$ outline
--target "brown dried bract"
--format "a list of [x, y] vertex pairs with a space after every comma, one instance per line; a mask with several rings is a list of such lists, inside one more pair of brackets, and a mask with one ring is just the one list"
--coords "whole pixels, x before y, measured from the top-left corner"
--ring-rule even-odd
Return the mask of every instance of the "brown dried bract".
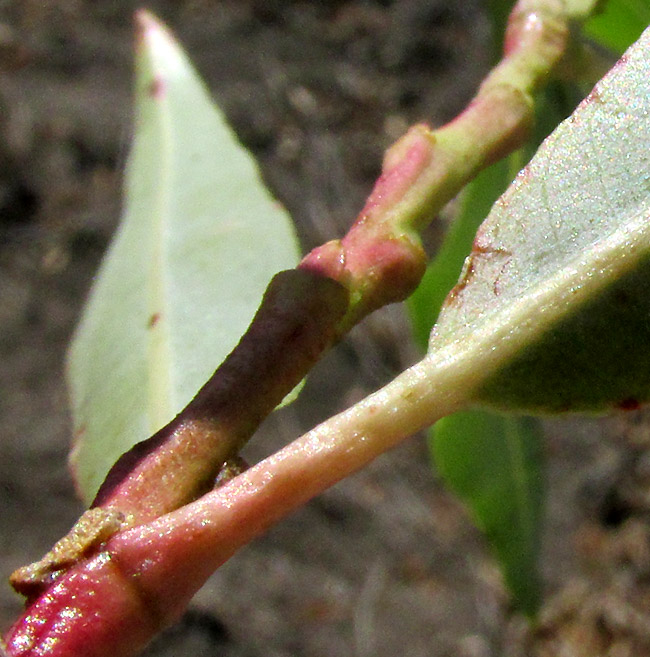
[[125, 515], [112, 509], [94, 508], [84, 513], [67, 535], [60, 539], [44, 557], [38, 561], [18, 569], [10, 577], [11, 584], [15, 590], [30, 599], [44, 591], [59, 575], [106, 541], [121, 528], [125, 521]]

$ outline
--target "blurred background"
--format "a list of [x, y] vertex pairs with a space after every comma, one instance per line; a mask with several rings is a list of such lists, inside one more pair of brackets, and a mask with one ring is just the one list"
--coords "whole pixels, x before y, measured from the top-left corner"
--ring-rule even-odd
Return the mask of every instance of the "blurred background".
[[[531, 631], [511, 607], [497, 567], [462, 506], [443, 488], [430, 465], [424, 437], [418, 436], [332, 489], [235, 556], [204, 587], [181, 622], [153, 644], [148, 655], [251, 657], [417, 657], [522, 655], [650, 655], [650, 545], [648, 541], [650, 486], [649, 424], [642, 411], [607, 419], [557, 419], [544, 422], [548, 496], [542, 569], [547, 597], [538, 629]], [[82, 510], [65, 464], [71, 435], [64, 378], [64, 353], [93, 276], [120, 216], [122, 171], [129, 148], [133, 52], [133, 11], [142, 4], [124, 0], [7, 0], [0, 3], [0, 571], [4, 580], [14, 568], [40, 557], [68, 529]], [[490, 28], [481, 0], [337, 0], [316, 2], [281, 0], [163, 0], [146, 4], [175, 31], [242, 140], [256, 155], [267, 183], [294, 216], [304, 250], [346, 232], [379, 172], [383, 151], [413, 123], [424, 119], [436, 127], [455, 116], [471, 97], [490, 64]], [[253, 462], [381, 385], [418, 358], [403, 311], [396, 305], [372, 316], [316, 368], [299, 400], [266, 423], [244, 454]], [[5, 583], [0, 588], [0, 628], [4, 630], [20, 611], [21, 601]], [[433, 253], [444, 228], [444, 220], [433, 224], [427, 239]]]

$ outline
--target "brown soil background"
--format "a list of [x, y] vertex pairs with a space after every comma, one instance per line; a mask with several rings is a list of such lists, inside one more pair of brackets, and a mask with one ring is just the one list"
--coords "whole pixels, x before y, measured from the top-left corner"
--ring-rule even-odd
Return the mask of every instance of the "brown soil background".
[[[549, 490], [543, 563], [547, 599], [538, 628], [532, 632], [511, 609], [493, 559], [460, 505], [446, 493], [429, 467], [424, 439], [417, 436], [319, 498], [232, 558], [204, 587], [181, 622], [153, 644], [148, 655], [249, 657], [426, 656], [482, 657], [508, 655], [629, 657], [650, 654], [648, 511], [650, 507], [650, 465], [647, 422], [641, 412], [612, 419], [564, 419], [545, 422]], [[0, 3], [0, 562], [2, 575], [41, 555], [72, 523], [81, 510], [65, 465], [70, 433], [63, 373], [63, 355], [90, 283], [119, 216], [121, 174], [128, 148], [131, 109], [132, 17], [136, 2], [113, 2], [16, 0]], [[304, 249], [341, 234], [353, 219], [379, 170], [382, 152], [409, 124], [424, 119], [437, 126], [461, 111], [487, 69], [489, 32], [481, 1], [450, 3], [439, 0], [294, 2], [288, 0], [154, 1], [147, 5], [176, 31], [243, 141], [258, 157], [267, 182], [296, 218]], [[386, 381], [415, 359], [400, 307], [373, 316], [316, 369], [300, 401], [266, 424], [246, 454], [253, 461]], [[0, 590], [0, 627], [4, 629], [19, 612], [22, 603], [5, 584]], [[430, 238], [434, 246], [440, 233], [434, 224]]]

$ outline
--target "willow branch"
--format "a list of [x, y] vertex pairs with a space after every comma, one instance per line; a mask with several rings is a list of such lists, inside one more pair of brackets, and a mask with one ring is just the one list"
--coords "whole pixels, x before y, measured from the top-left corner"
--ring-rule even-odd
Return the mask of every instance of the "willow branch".
[[[187, 408], [170, 425], [120, 459], [100, 491], [92, 517], [84, 514], [57, 558], [38, 563], [17, 580], [28, 588], [31, 605], [7, 636], [7, 655], [91, 656], [135, 655], [156, 630], [172, 621], [211, 571], [238, 548], [279, 518], [419, 428], [458, 407], [462, 400], [437, 396], [437, 388], [416, 366], [390, 384], [390, 396], [383, 390], [316, 429], [216, 491], [202, 494], [224, 459], [236, 452], [270, 411], [310, 369], [321, 353], [368, 313], [385, 304], [406, 298], [416, 288], [426, 264], [418, 233], [479, 170], [525, 143], [533, 118], [533, 97], [565, 53], [572, 19], [583, 18], [593, 1], [519, 0], [509, 20], [503, 59], [484, 81], [473, 101], [457, 119], [437, 130], [418, 124], [385, 153], [382, 174], [354, 225], [343, 239], [330, 242], [309, 253], [296, 269], [271, 286], [260, 310], [244, 339]], [[431, 402], [425, 417], [411, 401], [413, 395], [426, 395]], [[107, 533], [101, 510], [113, 529]], [[141, 16], [141, 29], [148, 28]]]

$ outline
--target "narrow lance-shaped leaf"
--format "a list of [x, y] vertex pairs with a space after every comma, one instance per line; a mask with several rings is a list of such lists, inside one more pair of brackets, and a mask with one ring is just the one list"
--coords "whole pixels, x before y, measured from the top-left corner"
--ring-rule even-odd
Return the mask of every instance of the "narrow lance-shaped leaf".
[[468, 507], [478, 527], [485, 533], [498, 560], [506, 583], [518, 608], [531, 616], [537, 611], [541, 591], [538, 560], [540, 545], [543, 502], [543, 471], [542, 436], [538, 422], [533, 418], [498, 414], [482, 411], [467, 411], [454, 414], [437, 422], [431, 433], [430, 448], [438, 471], [449, 488], [457, 494]]
[[[436, 423], [429, 433], [429, 444], [433, 462], [444, 482], [468, 506], [471, 516], [486, 536], [494, 552], [516, 605], [531, 616], [539, 604], [540, 586], [538, 562], [541, 514], [543, 505], [541, 433], [536, 421], [530, 418], [504, 415], [475, 410], [458, 412]], [[462, 197], [458, 213], [415, 294], [407, 302], [418, 337], [428, 335], [449, 290], [457, 279], [465, 256], [471, 247], [472, 239], [482, 219], [519, 168], [524, 154], [521, 150], [491, 166], [469, 184]]]
[[119, 231], [101, 269], [69, 355], [68, 368], [77, 441], [72, 458], [79, 487], [87, 499], [91, 499], [112, 463], [135, 443], [148, 437], [175, 416], [187, 403], [232, 348], [249, 323], [270, 277], [279, 270], [296, 265], [298, 247], [287, 212], [266, 191], [253, 159], [237, 141], [182, 51], [166, 30], [149, 15], [142, 14], [143, 33], [137, 48], [136, 129], [127, 171], [125, 211]]

